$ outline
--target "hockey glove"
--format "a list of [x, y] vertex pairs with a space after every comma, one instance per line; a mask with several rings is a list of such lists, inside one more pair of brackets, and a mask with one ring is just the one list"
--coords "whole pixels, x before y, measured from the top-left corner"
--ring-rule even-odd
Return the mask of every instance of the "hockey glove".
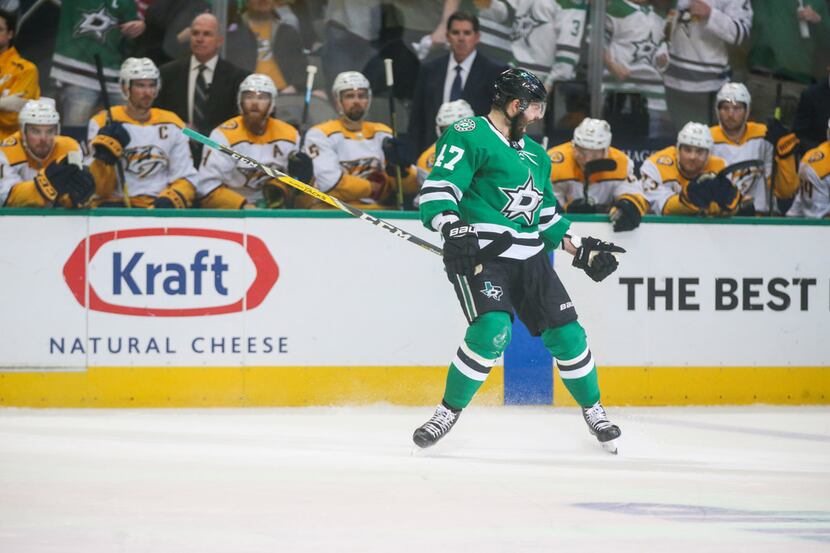
[[460, 220], [445, 223], [440, 229], [444, 238], [443, 253], [443, 258], [448, 277], [453, 280], [454, 275], [474, 276], [474, 272], [476, 264], [476, 257], [479, 251], [478, 238], [474, 227]]
[[370, 198], [378, 202], [382, 202], [388, 198], [392, 191], [392, 187], [385, 172], [378, 170], [369, 173], [365, 177], [371, 184]]
[[64, 193], [68, 195], [73, 207], [79, 207], [86, 203], [95, 191], [95, 182], [88, 170], [80, 168], [69, 162], [68, 156], [59, 162], [52, 162], [44, 170], [45, 177], [57, 193], [56, 198]]
[[266, 206], [270, 209], [279, 209], [289, 207], [287, 204], [288, 194], [286, 190], [279, 181], [270, 180], [263, 183], [262, 191]]
[[399, 138], [389, 137], [383, 140], [382, 147], [384, 154], [387, 170], [387, 172], [394, 171], [394, 166], [398, 165], [402, 171], [406, 171], [413, 162], [412, 156], [410, 152], [410, 147], [408, 142]]
[[129, 144], [131, 139], [129, 134], [122, 123], [116, 121], [108, 124], [101, 128], [96, 136], [91, 142], [94, 152], [94, 157], [109, 165], [114, 165], [121, 156], [124, 149]]
[[740, 194], [738, 188], [725, 176], [718, 176], [708, 182], [708, 186], [711, 188], [712, 198], [726, 215], [732, 213], [737, 210], [740, 199]]
[[712, 179], [714, 178], [714, 174], [710, 173], [706, 173], [696, 178], [689, 182], [685, 190], [681, 191], [681, 197], [685, 203], [690, 204], [696, 208], [704, 210], [708, 208], [710, 204], [714, 200], [710, 184]]
[[306, 153], [300, 152], [293, 152], [288, 157], [287, 171], [290, 176], [306, 184], [310, 184], [314, 177], [314, 171], [312, 159]]
[[566, 212], [568, 213], [589, 214], [597, 212], [597, 208], [594, 202], [589, 197], [587, 200], [584, 198], [576, 198], [567, 205]]
[[590, 237], [581, 238], [571, 237], [572, 241], [577, 248], [572, 264], [573, 266], [583, 270], [590, 278], [598, 283], [614, 272], [619, 265], [614, 253], [625, 253], [626, 250], [612, 243], [606, 242]]
[[174, 209], [177, 207], [174, 203], [169, 197], [163, 196], [158, 196], [154, 201], [152, 206], [156, 209]]
[[613, 205], [610, 211], [610, 220], [612, 224], [612, 228], [616, 232], [628, 231], [636, 229], [640, 224], [642, 216], [638, 207], [632, 202], [626, 199], [619, 199]]

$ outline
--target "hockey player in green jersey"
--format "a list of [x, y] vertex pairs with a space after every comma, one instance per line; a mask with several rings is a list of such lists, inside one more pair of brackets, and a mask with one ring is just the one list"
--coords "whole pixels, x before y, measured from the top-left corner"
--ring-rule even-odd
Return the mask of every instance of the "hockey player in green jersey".
[[[514, 309], [533, 335], [540, 336], [557, 362], [562, 380], [579, 405], [591, 433], [610, 451], [616, 453], [615, 441], [621, 430], [609, 421], [600, 401], [596, 368], [573, 304], [549, 261], [548, 253], [559, 246], [574, 256], [573, 264], [598, 283], [618, 268], [614, 253], [625, 252], [621, 247], [589, 237], [581, 238], [568, 232], [571, 223], [560, 214], [550, 182], [551, 165], [543, 147], [524, 134], [528, 124], [543, 117], [546, 93], [541, 80], [526, 70], [508, 69], [496, 79], [491, 111], [488, 116], [465, 118], [453, 124], [438, 141], [434, 166], [421, 191], [420, 214], [424, 225], [443, 234], [445, 267], [469, 324], [465, 337], [450, 366], [444, 396], [430, 420], [414, 431], [413, 441], [420, 447], [430, 447], [450, 431], [510, 341]], [[476, 267], [476, 253], [506, 231], [513, 238], [509, 248], [493, 260]]]

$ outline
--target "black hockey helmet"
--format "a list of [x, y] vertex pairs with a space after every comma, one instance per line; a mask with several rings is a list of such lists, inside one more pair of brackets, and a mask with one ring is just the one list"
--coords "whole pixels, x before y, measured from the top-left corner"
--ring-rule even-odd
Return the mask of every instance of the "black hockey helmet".
[[520, 110], [524, 112], [529, 102], [546, 102], [547, 92], [541, 80], [534, 74], [523, 69], [509, 68], [501, 73], [495, 80], [492, 101], [494, 106], [504, 109], [509, 102], [515, 99], [520, 99]]

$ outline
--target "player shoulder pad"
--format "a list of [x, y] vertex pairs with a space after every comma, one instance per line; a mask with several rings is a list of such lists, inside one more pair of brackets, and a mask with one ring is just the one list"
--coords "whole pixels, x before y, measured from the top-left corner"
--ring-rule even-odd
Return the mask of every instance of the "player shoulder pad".
[[767, 132], [767, 127], [764, 123], [748, 122], [746, 131], [745, 136], [745, 140], [758, 139], [763, 139]]
[[53, 157], [56, 159], [60, 159], [70, 152], [76, 151], [80, 151], [80, 145], [74, 138], [67, 136], [59, 135], [55, 137], [55, 143], [53, 151]]
[[388, 126], [382, 123], [378, 122], [374, 122], [366, 121], [363, 126], [363, 132], [364, 136], [368, 139], [373, 137], [377, 133], [383, 133], [392, 134], [392, 129]]
[[270, 118], [266, 134], [270, 142], [280, 140], [291, 142], [297, 142], [299, 138], [299, 132], [295, 127], [288, 123], [278, 119]]
[[326, 121], [312, 127], [309, 131], [317, 130], [319, 132], [323, 134], [323, 136], [328, 137], [334, 134], [338, 133], [342, 133], [344, 129], [339, 119], [333, 119]]
[[148, 124], [154, 125], [163, 124], [173, 124], [183, 129], [186, 126], [183, 120], [178, 115], [171, 111], [158, 108], [150, 108], [151, 115]]
[[425, 150], [419, 157], [416, 166], [424, 169], [431, 170], [434, 165], [435, 158], [436, 146], [434, 142], [430, 147]]
[[724, 159], [718, 156], [710, 154], [703, 172], [710, 172], [717, 173], [726, 167], [726, 163]]
[[614, 171], [609, 173], [609, 178], [620, 180], [624, 180], [628, 177], [630, 166], [632, 162], [628, 155], [623, 151], [613, 147], [609, 147], [609, 158], [613, 159], [617, 163], [617, 167]]
[[5, 156], [8, 165], [13, 166], [20, 163], [24, 163], [28, 161], [28, 157], [19, 138], [19, 133], [14, 133], [3, 140], [2, 144], [0, 144], [0, 149]]
[[815, 172], [819, 179], [822, 179], [830, 173], [830, 141], [827, 141], [805, 153], [803, 159], [803, 163], [808, 164]]
[[710, 132], [712, 136], [714, 144], [720, 144], [730, 142], [720, 125], [714, 125], [710, 127]]

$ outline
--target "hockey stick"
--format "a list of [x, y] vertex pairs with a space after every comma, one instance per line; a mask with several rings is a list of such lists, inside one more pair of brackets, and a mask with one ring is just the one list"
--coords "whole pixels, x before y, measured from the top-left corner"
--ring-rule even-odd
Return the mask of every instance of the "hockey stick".
[[[394, 98], [394, 87], [393, 60], [390, 58], [385, 58], [384, 60], [386, 83], [389, 93], [389, 104], [393, 137], [397, 138], [397, 125], [396, 108]], [[399, 210], [404, 210], [404, 203], [401, 172], [400, 166], [396, 163], [395, 168], [397, 187], [396, 202]]]
[[[94, 57], [96, 68], [96, 73], [102, 97], [103, 106], [107, 114], [107, 125], [113, 122], [110, 104], [103, 71], [102, 61], [100, 55], [96, 53]], [[117, 184], [124, 196], [123, 199], [126, 208], [131, 208], [131, 201], [129, 195], [129, 190], [120, 160], [116, 160], [115, 164]]]
[[[593, 159], [585, 163], [583, 181], [583, 202], [578, 204], [578, 199], [572, 201], [569, 205], [568, 212], [573, 213], [595, 213], [597, 210], [595, 202], [589, 195], [589, 182], [591, 177], [595, 174], [601, 172], [612, 171], [617, 168], [617, 164], [615, 160], [609, 158]], [[573, 204], [573, 209], [570, 205]]]
[[305, 128], [309, 115], [312, 89], [317, 67], [313, 65], [308, 65], [306, 70], [307, 72], [306, 88], [303, 109], [300, 126], [300, 134], [299, 151], [302, 151], [305, 140]]
[[[241, 160], [258, 169], [267, 175], [282, 182], [355, 217], [365, 221], [400, 238], [419, 246], [436, 255], [443, 255], [442, 249], [403, 230], [385, 221], [368, 214], [290, 176], [271, 167], [264, 165], [253, 159], [216, 142], [189, 128], [183, 128], [182, 132], [188, 137], [214, 149], [218, 150], [236, 159]], [[476, 260], [481, 264], [497, 256], [512, 245], [512, 239], [509, 233], [505, 232], [480, 251]]]
[[[777, 153], [777, 144], [773, 144], [772, 165], [768, 195], [768, 216], [771, 217], [774, 211], [773, 207], [774, 197], [775, 180], [777, 169], [776, 155]], [[783, 83], [779, 82], [778, 81], [776, 89], [776, 96], [774, 112], [774, 119], [780, 122], [781, 116], [781, 106], [780, 108]], [[803, 20], [801, 23], [805, 23]]]

